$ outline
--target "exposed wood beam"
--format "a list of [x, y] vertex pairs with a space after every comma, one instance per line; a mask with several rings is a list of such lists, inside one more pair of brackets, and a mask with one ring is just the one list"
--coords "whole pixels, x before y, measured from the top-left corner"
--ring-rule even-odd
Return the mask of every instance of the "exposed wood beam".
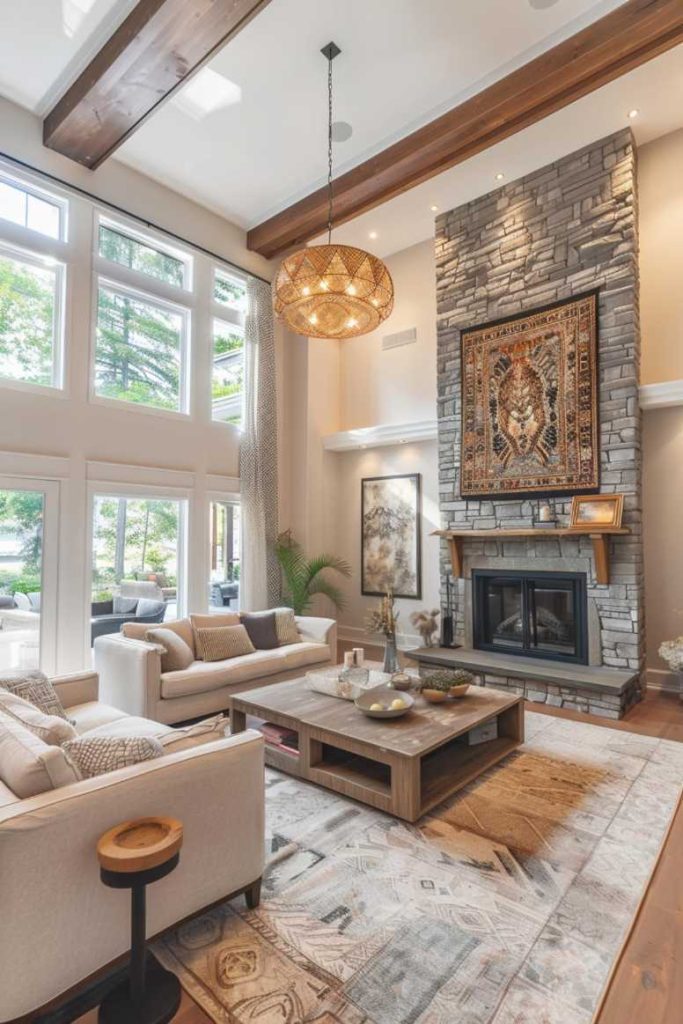
[[46, 117], [43, 126], [44, 145], [94, 170], [109, 156], [186, 80], [266, 6], [269, 0], [141, 0]]
[[[682, 42], [683, 38], [683, 0], [628, 0], [628, 2], [456, 107], [334, 180], [334, 223], [339, 224], [373, 208], [529, 126]], [[295, 245], [302, 244], [324, 231], [327, 223], [327, 188], [322, 188], [249, 231], [247, 247], [270, 259]]]

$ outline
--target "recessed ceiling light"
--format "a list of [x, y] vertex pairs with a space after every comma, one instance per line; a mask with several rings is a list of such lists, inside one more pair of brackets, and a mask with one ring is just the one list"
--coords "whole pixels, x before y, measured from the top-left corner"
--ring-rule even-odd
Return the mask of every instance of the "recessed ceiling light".
[[337, 143], [345, 142], [352, 136], [353, 132], [352, 126], [348, 122], [342, 121], [336, 121], [332, 123], [332, 140]]
[[438, 212], [439, 208], [437, 205], [433, 204], [430, 206], [430, 210], [433, 212]]
[[559, 0], [529, 0], [529, 5], [533, 8], [539, 10], [548, 8], [554, 6]]
[[208, 67], [204, 67], [184, 86], [174, 95], [171, 101], [185, 113], [198, 120], [224, 107], [230, 106], [241, 102], [242, 96], [241, 88], [221, 74], [217, 73]]
[[495, 180], [499, 181], [503, 180], [505, 176], [503, 172], [497, 172], [495, 176]]
[[369, 238], [372, 239], [376, 239], [378, 236], [376, 231], [370, 231], [369, 234]]
[[629, 119], [633, 119], [637, 117], [640, 113], [639, 109], [635, 108], [632, 108], [628, 113], [628, 115]]

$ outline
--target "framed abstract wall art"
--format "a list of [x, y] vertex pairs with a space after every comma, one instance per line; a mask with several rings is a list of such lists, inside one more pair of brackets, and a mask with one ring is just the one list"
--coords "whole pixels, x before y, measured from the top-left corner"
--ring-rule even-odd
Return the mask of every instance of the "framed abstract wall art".
[[599, 489], [599, 448], [597, 291], [503, 320], [467, 329], [461, 332], [462, 390], [461, 491], [462, 497], [497, 498], [561, 494], [594, 493]]
[[390, 590], [395, 597], [421, 599], [421, 482], [420, 473], [361, 479], [361, 591], [364, 596], [383, 596]]

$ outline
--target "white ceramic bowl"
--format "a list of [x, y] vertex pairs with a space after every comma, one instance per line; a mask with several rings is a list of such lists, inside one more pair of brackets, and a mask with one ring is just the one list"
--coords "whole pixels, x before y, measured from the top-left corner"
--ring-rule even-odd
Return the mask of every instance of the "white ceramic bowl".
[[[407, 692], [399, 692], [387, 686], [382, 686], [366, 691], [355, 700], [355, 704], [367, 717], [384, 719], [397, 718], [407, 713], [414, 706], [414, 698]], [[391, 702], [398, 699], [403, 700], [405, 707], [391, 709]], [[382, 710], [371, 710], [373, 704], [382, 704]]]

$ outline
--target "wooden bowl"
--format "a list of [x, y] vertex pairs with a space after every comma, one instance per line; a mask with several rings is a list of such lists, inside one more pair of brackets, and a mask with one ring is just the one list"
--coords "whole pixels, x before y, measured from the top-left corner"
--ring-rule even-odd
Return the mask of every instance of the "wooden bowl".
[[426, 688], [422, 688], [420, 692], [425, 699], [426, 700], [431, 703], [441, 703], [445, 701], [449, 698], [449, 692], [447, 691]]
[[471, 682], [465, 682], [452, 687], [449, 691], [450, 696], [456, 698], [463, 697], [467, 692], [471, 685]]
[[[414, 698], [408, 693], [397, 694], [397, 691], [387, 686], [382, 686], [365, 691], [355, 700], [355, 704], [367, 717], [383, 719], [397, 718], [407, 713], [414, 706]], [[404, 703], [404, 707], [394, 709], [390, 707], [392, 700], [401, 699]], [[373, 704], [381, 704], [381, 709], [372, 709]]]

